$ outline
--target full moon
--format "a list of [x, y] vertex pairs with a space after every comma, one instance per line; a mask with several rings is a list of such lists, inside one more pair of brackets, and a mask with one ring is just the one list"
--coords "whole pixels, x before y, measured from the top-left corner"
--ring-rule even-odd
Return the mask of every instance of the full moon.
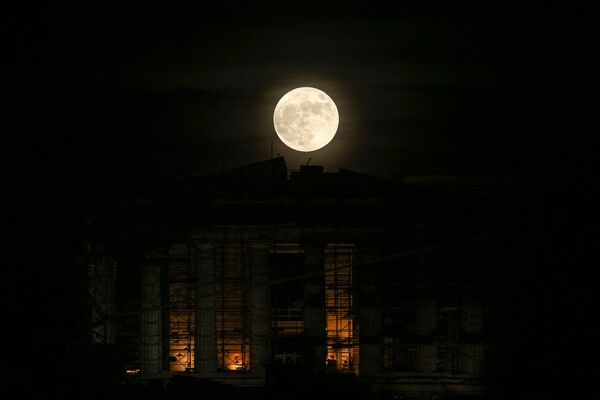
[[325, 93], [318, 89], [310, 87], [299, 87], [288, 92], [280, 99], [275, 108], [273, 118], [274, 128], [280, 139], [289, 147], [297, 151], [308, 152], [317, 150], [327, 145], [333, 138], [337, 131], [339, 123], [339, 116], [337, 108], [332, 99]]

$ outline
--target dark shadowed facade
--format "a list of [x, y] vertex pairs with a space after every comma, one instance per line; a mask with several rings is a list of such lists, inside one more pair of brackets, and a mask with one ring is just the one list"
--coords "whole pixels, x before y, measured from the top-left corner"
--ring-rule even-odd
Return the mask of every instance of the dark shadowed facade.
[[[410, 186], [400, 177], [383, 178], [341, 169], [335, 173], [324, 172], [323, 166], [304, 165], [298, 170], [289, 170], [283, 156], [207, 176], [186, 176], [168, 186], [137, 193], [100, 193], [90, 198], [85, 261], [88, 269], [89, 311], [88, 329], [75, 336], [70, 364], [80, 373], [89, 362], [82, 349], [116, 349], [112, 362], [106, 363], [121, 379], [145, 385], [153, 383], [165, 388], [184, 379], [225, 388], [246, 388], [288, 397], [312, 395], [338, 398], [476, 398], [500, 393], [509, 386], [508, 331], [502, 303], [506, 274], [492, 244], [489, 199], [485, 191], [453, 182], [438, 186]], [[330, 392], [310, 392], [316, 387], [327, 387]]]

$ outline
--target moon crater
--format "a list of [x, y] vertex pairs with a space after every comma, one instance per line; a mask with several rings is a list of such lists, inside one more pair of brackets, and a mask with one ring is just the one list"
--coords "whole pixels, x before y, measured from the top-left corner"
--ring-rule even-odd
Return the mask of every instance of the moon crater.
[[332, 99], [325, 93], [318, 89], [310, 87], [299, 87], [285, 94], [276, 105], [273, 117], [274, 128], [280, 139], [289, 147], [298, 151], [308, 152], [317, 150], [328, 144], [336, 134], [339, 123], [339, 114], [336, 106]]

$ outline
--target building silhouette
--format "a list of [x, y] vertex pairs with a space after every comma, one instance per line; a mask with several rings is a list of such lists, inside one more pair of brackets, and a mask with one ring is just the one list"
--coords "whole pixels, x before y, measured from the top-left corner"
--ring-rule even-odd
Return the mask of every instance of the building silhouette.
[[81, 256], [88, 270], [88, 323], [80, 335], [74, 335], [70, 365], [75, 373], [97, 358], [88, 356], [90, 349], [115, 349], [116, 356], [105, 366], [123, 374], [124, 379], [144, 385], [153, 382], [169, 383], [179, 379], [196, 379], [229, 388], [263, 388], [271, 393], [304, 395], [314, 382], [339, 382], [328, 387], [355, 398], [379, 397], [434, 398], [483, 397], [495, 387], [502, 364], [498, 354], [499, 292], [504, 291], [490, 244], [489, 201], [485, 191], [461, 186], [458, 182], [434, 186], [409, 185], [400, 177], [383, 178], [343, 169], [331, 174], [318, 165], [303, 165], [297, 170], [289, 170], [282, 156], [214, 174], [182, 177], [169, 185], [132, 192], [99, 193], [89, 198], [85, 253]]

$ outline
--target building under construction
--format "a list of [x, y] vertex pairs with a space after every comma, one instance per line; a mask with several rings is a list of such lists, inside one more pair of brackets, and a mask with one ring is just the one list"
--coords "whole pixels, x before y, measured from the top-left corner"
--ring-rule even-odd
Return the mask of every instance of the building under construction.
[[[342, 169], [334, 173], [325, 172], [322, 166], [304, 165], [298, 170], [289, 170], [283, 156], [210, 175], [182, 177], [168, 186], [135, 193], [97, 193], [88, 203], [89, 219], [84, 260], [88, 269], [89, 329], [78, 338], [88, 346], [120, 349], [119, 367], [133, 382], [166, 381], [183, 376], [235, 387], [261, 387], [293, 390], [322, 377], [342, 376], [360, 384], [370, 396], [394, 395], [415, 398], [483, 396], [488, 392], [494, 353], [495, 292], [500, 289], [489, 278], [495, 274], [486, 227], [486, 192], [465, 189], [457, 183], [438, 186], [414, 186], [399, 178], [381, 178]], [[76, 350], [70, 360], [74, 366], [82, 363]]]

